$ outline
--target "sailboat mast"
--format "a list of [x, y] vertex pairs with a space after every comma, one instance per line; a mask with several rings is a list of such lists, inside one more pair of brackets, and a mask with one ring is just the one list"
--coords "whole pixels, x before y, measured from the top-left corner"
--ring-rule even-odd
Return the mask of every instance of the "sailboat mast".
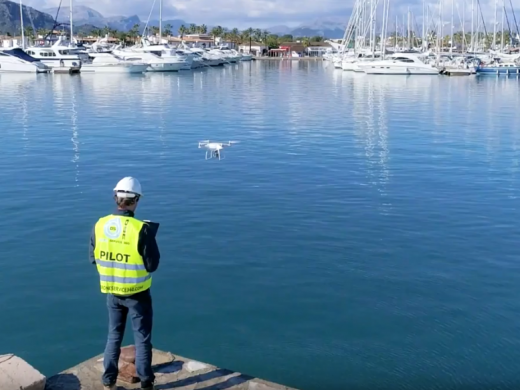
[[498, 0], [495, 0], [494, 5], [494, 21], [493, 40], [493, 45], [492, 49], [495, 50], [496, 48], [496, 37], [497, 29], [496, 31], [497, 25], [497, 6]]
[[162, 0], [160, 0], [159, 3], [159, 44], [162, 44]]
[[422, 40], [422, 48], [424, 52], [425, 33], [425, 4], [424, 0], [422, 2], [422, 32], [421, 36]]
[[452, 11], [451, 18], [451, 30], [450, 47], [450, 55], [453, 51], [453, 47], [454, 29], [454, 0], [451, 0], [452, 6], [452, 8], [451, 13]]
[[465, 20], [466, 22], [465, 15], [465, 1], [463, 1], [462, 6], [462, 28], [462, 54], [466, 53], [465, 52], [465, 42], [466, 38], [465, 31]]
[[474, 51], [474, 0], [472, 0], [471, 7], [471, 33], [470, 50], [473, 51]]
[[408, 5], [407, 20], [407, 39], [408, 49], [412, 48], [411, 47], [411, 42], [410, 25], [410, 10]]
[[20, 0], [19, 4], [20, 6], [20, 15], [21, 33], [22, 45], [22, 49], [25, 49], [25, 35], [24, 31], [23, 14], [23, 9], [22, 0]]
[[504, 46], [504, 26], [505, 8], [505, 4], [503, 4], [502, 9], [502, 14], [501, 31], [501, 53], [503, 52]]
[[70, 24], [70, 41], [69, 45], [72, 46], [73, 38], [73, 0], [70, 0], [69, 12]]

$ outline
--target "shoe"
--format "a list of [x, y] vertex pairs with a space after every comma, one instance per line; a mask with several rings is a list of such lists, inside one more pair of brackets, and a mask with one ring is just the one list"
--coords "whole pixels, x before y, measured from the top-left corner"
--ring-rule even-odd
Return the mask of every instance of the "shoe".
[[103, 385], [103, 390], [117, 390], [117, 386], [115, 383], [111, 385]]

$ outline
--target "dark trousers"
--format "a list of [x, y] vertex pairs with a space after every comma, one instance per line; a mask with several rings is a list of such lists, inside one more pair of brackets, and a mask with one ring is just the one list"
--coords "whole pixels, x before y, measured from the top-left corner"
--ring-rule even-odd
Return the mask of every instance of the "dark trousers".
[[105, 371], [102, 377], [103, 384], [112, 384], [116, 382], [118, 374], [118, 363], [126, 324], [127, 316], [130, 315], [133, 330], [136, 353], [136, 359], [135, 363], [137, 374], [140, 379], [142, 384], [148, 385], [153, 383], [155, 378], [152, 369], [152, 347], [151, 338], [152, 334], [153, 314], [152, 301], [149, 290], [129, 297], [121, 297], [110, 294], [107, 295], [107, 303], [109, 318], [109, 327], [108, 338], [104, 354], [104, 367]]

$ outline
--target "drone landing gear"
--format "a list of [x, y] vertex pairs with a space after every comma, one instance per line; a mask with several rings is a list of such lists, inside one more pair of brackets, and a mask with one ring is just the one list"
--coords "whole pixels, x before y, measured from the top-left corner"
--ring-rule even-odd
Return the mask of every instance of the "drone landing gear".
[[214, 158], [218, 158], [218, 160], [224, 159], [225, 158], [223, 155], [222, 151], [218, 151], [218, 150], [216, 151], [206, 151], [205, 156], [205, 158], [206, 160]]

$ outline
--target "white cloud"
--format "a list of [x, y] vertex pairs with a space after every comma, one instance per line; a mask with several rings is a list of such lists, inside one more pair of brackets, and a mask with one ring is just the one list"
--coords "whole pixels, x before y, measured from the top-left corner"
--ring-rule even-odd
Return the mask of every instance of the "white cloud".
[[[347, 23], [354, 0], [201, 0], [163, 0], [163, 17], [168, 18], [176, 18], [199, 24], [218, 25], [241, 28], [252, 27], [268, 27], [282, 24], [293, 26], [319, 18], [325, 18], [334, 17], [336, 21]], [[154, 0], [75, 0], [74, 4], [91, 7], [105, 16], [129, 16], [137, 14], [144, 22], [148, 17]], [[389, 28], [394, 25], [396, 14], [401, 24], [403, 15], [406, 15], [409, 7], [414, 16], [413, 20], [418, 24], [422, 23], [422, 0], [391, 0], [390, 5], [390, 15]], [[494, 0], [479, 0], [486, 24], [492, 24], [494, 16]], [[465, 1], [466, 16], [466, 21], [471, 20], [470, 11], [472, 2], [476, 5], [478, 0], [453, 0], [458, 7], [455, 12], [455, 24], [460, 25], [458, 12], [462, 13], [462, 5]], [[40, 9], [57, 6], [61, 0], [23, 0], [25, 4]], [[513, 18], [510, 12], [510, 0], [497, 0], [500, 8], [504, 4], [508, 13], [511, 28], [516, 29]], [[444, 20], [448, 22], [451, 18], [451, 0], [443, 0]], [[430, 11], [430, 20], [435, 24], [432, 19], [437, 15], [439, 2], [428, 0]], [[517, 20], [520, 24], [520, 0], [511, 0], [512, 5], [517, 11]], [[156, 1], [152, 18], [156, 19], [158, 15], [159, 0]], [[70, 0], [63, 0], [63, 6], [68, 6]], [[500, 10], [498, 16], [499, 22], [501, 15]], [[381, 8], [383, 2], [379, 0]]]
[[[256, 23], [254, 26], [258, 25], [295, 24], [326, 16], [333, 16], [340, 17], [346, 22], [349, 16], [349, 2], [354, 0], [347, 0], [347, 4], [338, 0], [210, 0], [163, 0], [163, 14], [165, 18], [179, 18], [190, 22], [217, 25], [246, 25]], [[135, 14], [146, 21], [154, 0], [82, 0], [81, 2], [75, 1], [74, 4], [91, 7], [105, 16], [117, 16], [122, 15], [129, 16]], [[59, 6], [60, 0], [24, 0], [24, 4], [40, 9]], [[158, 17], [159, 0], [156, 0], [153, 16]], [[63, 0], [62, 6], [69, 6], [69, 0]]]

